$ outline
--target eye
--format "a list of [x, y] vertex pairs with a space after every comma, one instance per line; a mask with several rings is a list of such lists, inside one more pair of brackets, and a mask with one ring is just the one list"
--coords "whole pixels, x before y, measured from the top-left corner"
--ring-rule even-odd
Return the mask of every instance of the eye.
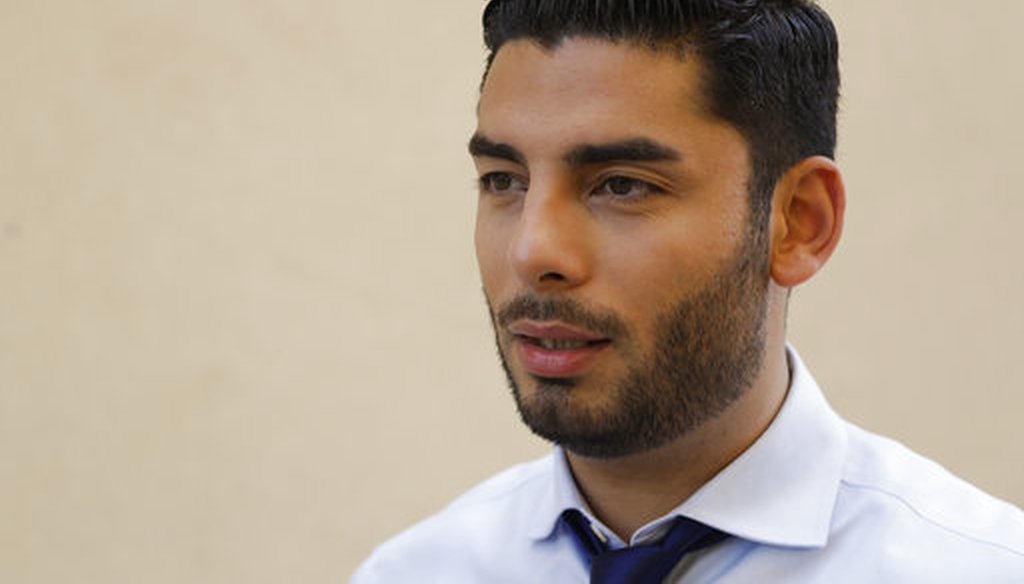
[[526, 183], [522, 180], [509, 172], [492, 172], [484, 175], [479, 178], [480, 191], [496, 194], [510, 194], [516, 192], [525, 192], [526, 188]]
[[624, 176], [612, 176], [601, 183], [594, 191], [594, 195], [609, 195], [616, 198], [625, 198], [636, 199], [663, 192], [663, 189], [648, 182], [642, 180]]

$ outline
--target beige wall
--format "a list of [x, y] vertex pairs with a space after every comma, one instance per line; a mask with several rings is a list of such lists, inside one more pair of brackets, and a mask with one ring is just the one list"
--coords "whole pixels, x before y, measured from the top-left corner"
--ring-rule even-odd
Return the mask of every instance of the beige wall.
[[[496, 366], [472, 257], [473, 172], [464, 153], [482, 55], [477, 24], [481, 1], [398, 2], [223, 0], [1, 1], [0, 22], [0, 581], [21, 583], [340, 582], [378, 540], [421, 517], [488, 473], [547, 449], [520, 427]], [[847, 173], [850, 201], [847, 236], [833, 265], [793, 298], [791, 334], [838, 409], [869, 428], [898, 437], [1002, 497], [1024, 504], [1021, 415], [1024, 274], [1018, 231], [1024, 211], [1024, 129], [1020, 23], [1024, 4], [1013, 0], [834, 0], [829, 2], [844, 38], [845, 95], [840, 159]]]

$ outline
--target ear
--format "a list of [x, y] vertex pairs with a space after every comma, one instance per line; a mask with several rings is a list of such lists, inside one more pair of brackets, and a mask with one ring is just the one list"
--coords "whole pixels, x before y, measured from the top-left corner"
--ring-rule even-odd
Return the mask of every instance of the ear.
[[779, 286], [791, 288], [809, 279], [825, 264], [838, 244], [842, 230], [845, 208], [845, 189], [840, 171], [833, 161], [823, 156], [815, 156], [803, 160], [791, 167], [778, 182], [773, 196], [771, 226], [771, 277]]

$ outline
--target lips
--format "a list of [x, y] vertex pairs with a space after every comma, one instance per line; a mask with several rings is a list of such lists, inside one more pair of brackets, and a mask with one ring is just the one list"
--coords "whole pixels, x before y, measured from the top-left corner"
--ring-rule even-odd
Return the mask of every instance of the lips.
[[595, 332], [558, 322], [542, 322], [522, 320], [514, 322], [508, 327], [508, 331], [514, 335], [514, 345], [520, 361], [527, 372], [537, 377], [552, 378], [565, 378], [578, 377], [591, 368], [599, 356], [610, 344], [611, 340]]

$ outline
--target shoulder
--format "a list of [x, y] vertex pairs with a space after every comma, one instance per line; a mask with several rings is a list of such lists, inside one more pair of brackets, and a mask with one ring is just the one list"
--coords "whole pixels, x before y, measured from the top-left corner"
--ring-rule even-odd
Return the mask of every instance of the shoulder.
[[442, 518], [448, 515], [458, 516], [463, 510], [484, 506], [489, 509], [499, 509], [506, 505], [513, 505], [535, 492], [549, 487], [552, 479], [553, 465], [553, 454], [535, 460], [515, 465], [502, 471], [478, 484], [450, 503], [436, 518]]
[[484, 481], [460, 496], [439, 512], [416, 524], [378, 546], [353, 577], [352, 584], [410, 581], [427, 582], [471, 582], [490, 565], [501, 560], [501, 547], [512, 541], [524, 540], [531, 508], [536, 506], [550, 486], [553, 462], [550, 456], [511, 467]]
[[984, 574], [1024, 574], [1024, 512], [1012, 505], [989, 495], [954, 475], [938, 464], [910, 450], [898, 442], [872, 434], [847, 423], [849, 439], [847, 457], [836, 506], [833, 533], [838, 538], [851, 535], [870, 543], [879, 562], [891, 561], [906, 568], [919, 564], [937, 565], [977, 577]]

